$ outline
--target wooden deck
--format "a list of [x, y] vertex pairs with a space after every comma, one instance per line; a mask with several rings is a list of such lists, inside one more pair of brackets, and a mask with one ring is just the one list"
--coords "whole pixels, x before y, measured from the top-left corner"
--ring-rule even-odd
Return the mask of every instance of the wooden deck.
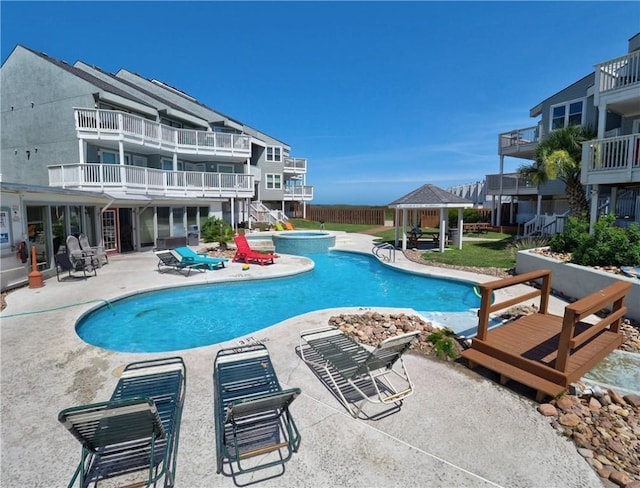
[[[478, 336], [473, 339], [471, 347], [463, 352], [462, 356], [468, 360], [470, 367], [480, 365], [500, 374], [500, 380], [503, 384], [511, 379], [531, 387], [537, 391], [536, 398], [540, 402], [545, 395], [556, 396], [564, 391], [622, 343], [624, 337], [619, 329], [620, 321], [626, 311], [622, 301], [630, 289], [630, 284], [621, 281], [567, 306], [563, 317], [553, 315], [546, 312], [550, 287], [550, 272], [545, 270], [479, 285], [483, 296], [479, 322]], [[540, 312], [522, 317], [501, 327], [488, 331], [487, 323], [490, 312], [502, 309], [530, 298], [535, 295], [540, 295]], [[525, 282], [532, 279], [542, 279], [542, 289], [498, 303], [490, 304], [490, 297], [494, 290]], [[587, 317], [609, 306], [614, 310], [610, 315], [591, 324], [583, 321]]]

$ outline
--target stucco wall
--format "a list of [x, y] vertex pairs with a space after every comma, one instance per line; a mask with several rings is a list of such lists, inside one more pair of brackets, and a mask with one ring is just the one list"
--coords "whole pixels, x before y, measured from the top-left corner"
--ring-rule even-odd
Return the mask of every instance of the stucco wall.
[[576, 299], [582, 298], [610, 285], [616, 281], [624, 280], [633, 284], [631, 292], [627, 295], [625, 303], [628, 308], [627, 316], [636, 321], [640, 321], [640, 279], [630, 278], [624, 276], [563, 262], [528, 251], [521, 251], [517, 253], [516, 273], [521, 274], [531, 271], [543, 269], [548, 269], [552, 271], [552, 288], [566, 296]]

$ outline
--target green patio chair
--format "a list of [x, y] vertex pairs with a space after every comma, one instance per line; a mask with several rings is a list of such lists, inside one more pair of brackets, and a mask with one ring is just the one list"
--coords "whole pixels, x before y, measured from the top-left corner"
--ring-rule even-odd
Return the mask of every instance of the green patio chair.
[[197, 253], [188, 247], [178, 247], [173, 250], [180, 255], [182, 261], [186, 263], [198, 263], [206, 265], [209, 270], [224, 268], [228, 259], [224, 258], [215, 258], [200, 254]]
[[220, 350], [214, 361], [213, 377], [214, 391], [214, 407], [217, 465], [216, 472], [229, 476], [250, 472], [281, 465], [284, 472], [284, 465], [299, 448], [301, 437], [288, 407], [301, 392], [298, 388], [282, 390], [278, 380], [266, 347], [262, 344]]
[[68, 408], [59, 413], [58, 420], [82, 443], [81, 460], [68, 486], [97, 486], [107, 480], [108, 486], [174, 486], [179, 433], [186, 386], [186, 367], [180, 356], [132, 363], [126, 366], [109, 401]]
[[[409, 348], [411, 344], [419, 335], [418, 331], [407, 333], [386, 339], [373, 350], [367, 349], [335, 327], [322, 328], [303, 331], [300, 337], [300, 355], [305, 362], [324, 371], [335, 388], [335, 392], [354, 419], [362, 412], [363, 405], [367, 402], [387, 405], [396, 404], [413, 393], [413, 384], [406, 369], [402, 356]], [[396, 381], [400, 380], [399, 387], [391, 381], [392, 376]], [[397, 361], [401, 367], [393, 368]], [[352, 400], [348, 402], [347, 395]]]
[[186, 276], [189, 276], [192, 269], [196, 269], [201, 272], [205, 272], [208, 268], [207, 264], [188, 261], [184, 261], [180, 255], [173, 250], [154, 251], [159, 260], [158, 265], [158, 271], [162, 273], [170, 269], [173, 269], [177, 271], [187, 270]]

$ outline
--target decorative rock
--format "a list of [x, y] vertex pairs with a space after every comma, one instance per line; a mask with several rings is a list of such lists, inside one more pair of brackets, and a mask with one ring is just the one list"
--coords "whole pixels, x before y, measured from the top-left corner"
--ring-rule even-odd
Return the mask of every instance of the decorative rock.
[[613, 470], [615, 471], [612, 471], [609, 477], [610, 480], [619, 486], [624, 487], [625, 487], [633, 481], [629, 476], [622, 472], [617, 471]]
[[537, 408], [540, 413], [545, 416], [556, 416], [557, 414], [557, 409], [551, 404], [547, 403], [545, 404], [540, 404]]
[[556, 403], [557, 407], [565, 411], [571, 411], [578, 402], [578, 397], [571, 395], [565, 395], [559, 399]]
[[579, 454], [583, 457], [587, 459], [589, 459], [593, 458], [593, 452], [592, 450], [583, 448], [579, 448], [578, 451]]
[[640, 395], [631, 394], [623, 397], [626, 402], [630, 405], [636, 408], [640, 408]]
[[580, 422], [580, 417], [577, 415], [573, 413], [566, 413], [568, 414], [564, 414], [560, 415], [559, 421], [561, 425], [568, 427], [573, 427], [577, 426]]
[[613, 402], [619, 405], [626, 406], [626, 403], [622, 396], [618, 394], [618, 392], [612, 389], [609, 389], [608, 392]]

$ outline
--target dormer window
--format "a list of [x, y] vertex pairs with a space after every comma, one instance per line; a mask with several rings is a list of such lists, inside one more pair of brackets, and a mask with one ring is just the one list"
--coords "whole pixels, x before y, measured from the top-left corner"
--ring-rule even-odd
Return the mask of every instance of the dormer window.
[[282, 160], [282, 147], [278, 146], [267, 146], [266, 151], [266, 161], [269, 162], [281, 162]]
[[584, 125], [584, 100], [578, 100], [565, 103], [560, 105], [551, 106], [551, 130], [554, 130], [567, 127], [571, 125]]

